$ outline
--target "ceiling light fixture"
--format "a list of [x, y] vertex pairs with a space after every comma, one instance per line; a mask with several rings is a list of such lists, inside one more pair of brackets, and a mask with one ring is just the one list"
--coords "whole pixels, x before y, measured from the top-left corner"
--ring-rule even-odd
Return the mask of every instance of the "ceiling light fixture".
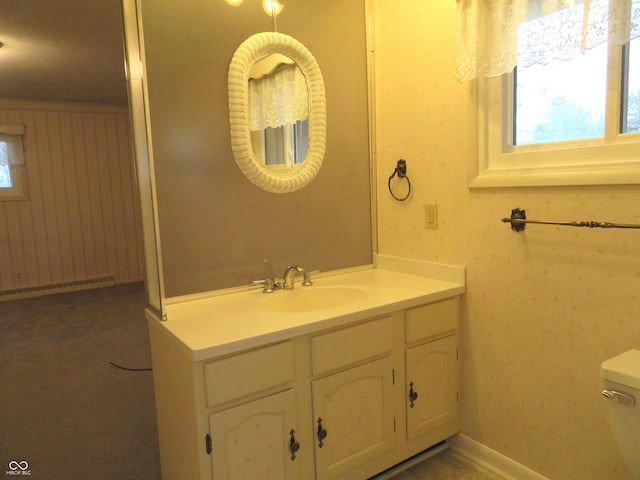
[[225, 0], [226, 3], [232, 6], [239, 6], [245, 1], [243, 0]]
[[267, 15], [272, 16], [277, 16], [281, 12], [284, 7], [285, 0], [262, 0], [262, 6]]

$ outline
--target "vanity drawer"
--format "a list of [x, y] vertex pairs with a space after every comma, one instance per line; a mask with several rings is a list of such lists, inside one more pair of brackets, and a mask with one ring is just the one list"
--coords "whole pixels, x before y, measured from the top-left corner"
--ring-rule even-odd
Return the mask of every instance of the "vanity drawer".
[[227, 402], [283, 384], [291, 382], [294, 376], [294, 362], [291, 342], [284, 342], [255, 350], [228, 357], [205, 364], [204, 368], [206, 393], [208, 406], [212, 407]]
[[458, 297], [454, 297], [449, 299], [418, 307], [410, 309], [406, 311], [406, 342], [410, 343], [424, 339], [450, 331], [456, 330], [458, 326]]
[[312, 368], [314, 374], [319, 374], [365, 360], [391, 351], [393, 347], [393, 325], [391, 317], [384, 317], [372, 321], [313, 337], [311, 341]]

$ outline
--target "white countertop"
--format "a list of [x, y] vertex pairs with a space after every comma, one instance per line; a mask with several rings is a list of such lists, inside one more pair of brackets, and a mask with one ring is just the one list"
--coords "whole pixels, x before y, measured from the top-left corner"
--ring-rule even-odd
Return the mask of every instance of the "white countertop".
[[[277, 290], [272, 293], [263, 293], [260, 288], [203, 298], [189, 299], [165, 305], [166, 321], [158, 321], [150, 315], [150, 320], [178, 339], [191, 354], [194, 361], [198, 361], [288, 339], [295, 337], [451, 297], [465, 292], [464, 268], [451, 266], [462, 271], [461, 275], [445, 275], [446, 280], [425, 276], [422, 269], [419, 274], [410, 274], [379, 267], [328, 276], [313, 278], [314, 286], [302, 287], [297, 282], [294, 290]], [[260, 301], [278, 295], [294, 295], [300, 290], [334, 286], [350, 286], [365, 290], [367, 295], [342, 306], [299, 312], [273, 312], [264, 308]]]

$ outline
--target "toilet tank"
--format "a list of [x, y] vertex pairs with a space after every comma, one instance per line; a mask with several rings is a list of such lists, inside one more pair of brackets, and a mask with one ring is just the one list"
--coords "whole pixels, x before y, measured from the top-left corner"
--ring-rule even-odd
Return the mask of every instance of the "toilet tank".
[[606, 399], [610, 428], [627, 467], [630, 471], [634, 479], [640, 479], [640, 350], [630, 350], [601, 363], [601, 376], [604, 380], [605, 388], [602, 393]]

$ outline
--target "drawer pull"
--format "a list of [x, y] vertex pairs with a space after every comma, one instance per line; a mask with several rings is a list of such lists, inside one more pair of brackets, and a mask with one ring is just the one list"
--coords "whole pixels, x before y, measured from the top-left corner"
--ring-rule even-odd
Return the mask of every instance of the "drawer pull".
[[300, 448], [300, 443], [296, 441], [295, 436], [295, 430], [291, 428], [290, 435], [290, 442], [289, 447], [292, 454], [290, 458], [293, 462], [296, 458], [296, 454]]
[[318, 447], [322, 448], [324, 444], [324, 440], [327, 436], [327, 430], [323, 428], [322, 423], [323, 419], [319, 417], [317, 421], [318, 425], [317, 431], [317, 435], [319, 442]]
[[410, 382], [409, 386], [410, 386], [409, 392], [410, 408], [413, 408], [414, 406], [414, 401], [418, 398], [418, 394], [415, 390], [414, 392], [413, 384], [414, 386], [413, 382]]

